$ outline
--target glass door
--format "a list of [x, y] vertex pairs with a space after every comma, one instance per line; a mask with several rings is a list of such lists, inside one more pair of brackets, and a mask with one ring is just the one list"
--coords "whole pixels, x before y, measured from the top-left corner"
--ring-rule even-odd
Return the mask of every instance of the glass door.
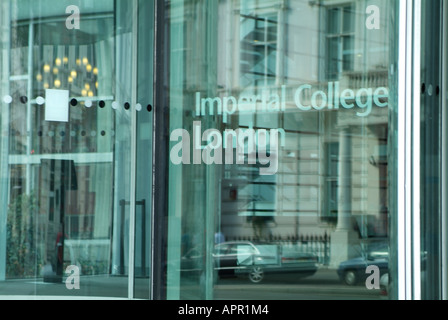
[[[152, 110], [152, 59], [151, 54], [152, 40], [152, 1], [55, 1], [49, 0], [29, 1], [1, 0], [2, 23], [1, 44], [1, 143], [0, 170], [1, 174], [0, 271], [0, 295], [41, 295], [129, 297], [149, 298], [150, 250], [150, 217]], [[145, 37], [139, 37], [139, 30], [144, 30]]]
[[172, 75], [169, 82], [170, 113], [168, 239], [167, 296], [172, 299], [383, 299], [388, 297], [390, 269], [397, 263], [388, 249], [395, 246], [396, 233], [389, 223], [395, 216], [396, 165], [397, 61], [393, 50], [399, 39], [396, 22], [398, 1], [262, 1], [230, 0], [217, 2], [205, 1], [170, 1], [168, 15], [170, 47], [168, 64]]

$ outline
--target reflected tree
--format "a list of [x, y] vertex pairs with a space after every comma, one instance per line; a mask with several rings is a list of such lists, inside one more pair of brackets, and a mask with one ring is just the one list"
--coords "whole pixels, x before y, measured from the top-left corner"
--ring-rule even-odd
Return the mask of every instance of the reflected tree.
[[24, 278], [36, 275], [38, 266], [36, 262], [37, 260], [37, 253], [34, 241], [34, 219], [38, 207], [37, 200], [34, 194], [27, 195], [22, 193], [10, 203], [8, 211], [7, 230], [7, 253], [6, 274], [7, 278]]

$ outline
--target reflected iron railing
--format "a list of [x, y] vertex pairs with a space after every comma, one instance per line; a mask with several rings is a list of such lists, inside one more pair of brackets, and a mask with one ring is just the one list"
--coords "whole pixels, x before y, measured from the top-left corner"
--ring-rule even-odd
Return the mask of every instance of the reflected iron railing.
[[389, 79], [389, 74], [387, 70], [382, 69], [378, 70], [368, 71], [367, 73], [361, 72], [345, 72], [341, 79], [341, 83], [345, 84], [347, 88], [355, 89], [366, 88], [371, 88], [388, 87]]
[[330, 242], [332, 237], [325, 232], [324, 234], [298, 235], [287, 236], [273, 235], [269, 237], [263, 238], [247, 236], [241, 236], [233, 237], [232, 240], [237, 241], [264, 242], [278, 245], [284, 247], [294, 248], [295, 251], [299, 253], [314, 254], [317, 258], [319, 264], [327, 267], [330, 263], [331, 249]]

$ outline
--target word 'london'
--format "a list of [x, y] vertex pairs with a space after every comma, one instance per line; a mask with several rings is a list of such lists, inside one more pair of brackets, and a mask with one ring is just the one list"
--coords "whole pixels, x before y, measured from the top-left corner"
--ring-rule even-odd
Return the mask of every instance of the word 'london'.
[[[279, 141], [279, 134], [281, 134], [282, 147], [285, 145], [285, 131], [281, 129], [227, 129], [222, 133], [216, 129], [210, 129], [202, 132], [201, 121], [193, 121], [193, 145], [191, 149], [191, 139], [189, 132], [184, 129], [176, 129], [171, 133], [170, 142], [179, 142], [171, 149], [170, 156], [171, 162], [175, 165], [204, 164], [208, 165], [217, 164], [244, 164], [247, 157], [248, 164], [255, 165], [258, 161], [261, 166], [259, 170], [260, 175], [275, 175], [278, 169]], [[359, 117], [367, 117], [372, 111], [373, 105], [382, 108], [387, 107], [389, 92], [385, 87], [376, 88], [362, 88], [356, 91], [349, 89], [345, 89], [341, 91], [339, 82], [329, 82], [327, 91], [317, 90], [311, 93], [309, 91], [313, 89], [308, 83], [298, 87], [293, 98], [298, 109], [302, 111], [320, 111], [325, 109], [332, 110], [360, 108], [355, 114]], [[238, 112], [242, 114], [261, 112], [286, 112], [286, 86], [282, 86], [280, 95], [264, 89], [260, 95], [242, 96], [238, 99], [232, 96], [227, 97], [201, 98], [201, 93], [196, 92], [196, 116], [215, 115], [215, 108], [217, 114], [222, 116], [223, 122], [227, 123], [230, 116]], [[309, 101], [303, 98], [307, 90]], [[207, 146], [203, 146], [202, 142], [208, 142]], [[193, 154], [193, 159], [191, 159], [191, 150]], [[236, 150], [236, 154], [234, 158], [234, 150]]]
[[[264, 129], [257, 130], [251, 129], [238, 129], [234, 130], [228, 129], [222, 133], [216, 129], [210, 129], [205, 131], [201, 134], [202, 130], [200, 121], [193, 121], [193, 164], [198, 165], [203, 163], [207, 165], [218, 164], [223, 164], [223, 148], [225, 149], [224, 156], [225, 164], [245, 164], [246, 154], [248, 159], [248, 164], [255, 165], [257, 162], [257, 157], [261, 166], [259, 170], [260, 175], [273, 175], [277, 173], [278, 167], [278, 142], [279, 132], [284, 132], [284, 130], [274, 129], [268, 131]], [[181, 140], [171, 149], [170, 156], [171, 162], [175, 165], [183, 164], [187, 165], [191, 164], [191, 158], [190, 154], [191, 142], [189, 131], [182, 129], [176, 129], [171, 134], [170, 140], [173, 142]], [[201, 142], [208, 142], [207, 146], [203, 147]], [[269, 156], [267, 150], [268, 144], [270, 147]], [[236, 149], [236, 154], [234, 162], [234, 149]], [[258, 153], [255, 152], [258, 146]]]

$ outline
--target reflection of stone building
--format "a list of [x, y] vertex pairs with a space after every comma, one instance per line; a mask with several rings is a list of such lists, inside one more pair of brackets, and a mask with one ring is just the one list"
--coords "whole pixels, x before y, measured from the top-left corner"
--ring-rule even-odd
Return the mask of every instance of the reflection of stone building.
[[[355, 93], [360, 89], [388, 88], [388, 46], [387, 31], [368, 31], [365, 27], [365, 1], [356, 1], [352, 4], [339, 6], [337, 1], [310, 2], [309, 1], [267, 1], [251, 8], [250, 1], [240, 6], [230, 0], [220, 8], [224, 21], [220, 25], [220, 38], [218, 54], [218, 85], [222, 96], [262, 95], [263, 90], [279, 93], [283, 84], [286, 88], [286, 110], [275, 113], [241, 113], [233, 115], [226, 127], [281, 128], [285, 133], [285, 144], [280, 149], [278, 174], [270, 177], [256, 176], [250, 167], [226, 166], [222, 183], [221, 230], [229, 238], [253, 237], [257, 235], [284, 237], [330, 233], [336, 229], [346, 233], [344, 242], [337, 252], [347, 251], [351, 237], [356, 239], [379, 238], [387, 236], [387, 167], [388, 119], [387, 92], [383, 91], [384, 97], [372, 100], [372, 110], [364, 116], [356, 115], [365, 111], [359, 104], [370, 98], [363, 95], [361, 100], [346, 95], [346, 104], [354, 104], [353, 109], [340, 108], [303, 111], [298, 108], [295, 100], [298, 87], [308, 83], [313, 89], [303, 93], [302, 102], [310, 106], [314, 91], [322, 90], [328, 97], [334, 93], [328, 91], [329, 81], [338, 81], [341, 90], [350, 89]], [[388, 4], [383, 1], [376, 1], [380, 9]]]

